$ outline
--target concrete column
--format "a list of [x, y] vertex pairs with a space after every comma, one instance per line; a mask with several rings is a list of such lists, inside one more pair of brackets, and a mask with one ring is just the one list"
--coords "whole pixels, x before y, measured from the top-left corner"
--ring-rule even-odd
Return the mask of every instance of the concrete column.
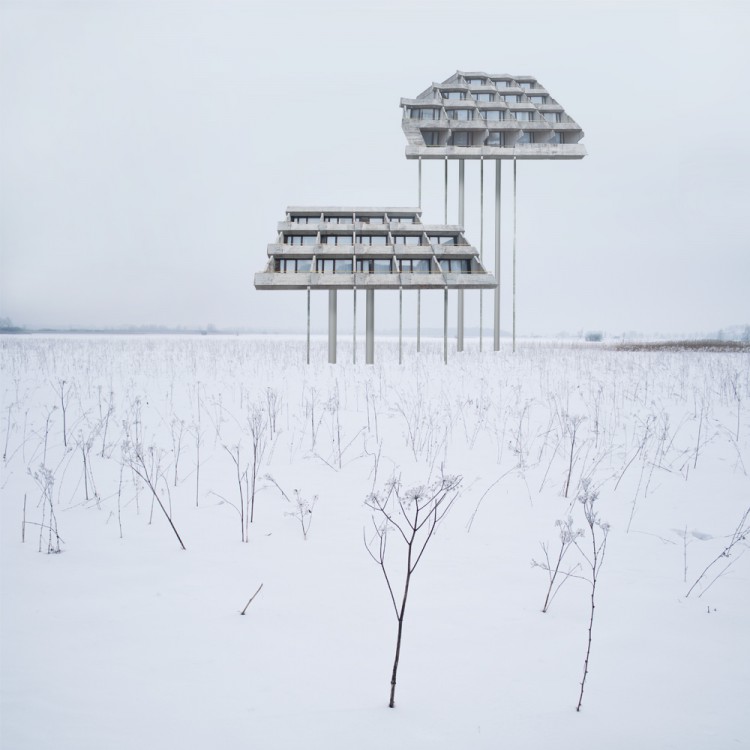
[[512, 281], [512, 295], [513, 299], [512, 304], [512, 350], [514, 354], [516, 350], [516, 238], [517, 216], [516, 208], [517, 204], [516, 198], [517, 176], [517, 161], [514, 156], [513, 163], [513, 244]]
[[366, 289], [366, 364], [374, 364], [374, 289]]
[[402, 288], [399, 288], [399, 343], [398, 348], [399, 360], [399, 364], [402, 364], [402, 324], [403, 302], [403, 292]]
[[444, 363], [447, 364], [448, 358], [448, 289], [447, 286], [444, 290], [444, 359]]
[[307, 325], [306, 348], [306, 359], [308, 366], [310, 363], [310, 333], [311, 329], [310, 322], [311, 307], [310, 290], [310, 286], [307, 289]]
[[[353, 364], [356, 364], [356, 353], [357, 339], [356, 335], [357, 317], [357, 292], [356, 287], [353, 290]], [[356, 272], [356, 268], [353, 264], [353, 268]], [[357, 263], [354, 260], [353, 263]]]
[[[464, 352], [464, 289], [458, 289], [457, 312], [457, 351]], [[465, 217], [464, 205], [465, 185], [465, 160], [459, 159], [459, 184], [458, 207], [458, 222], [465, 231], [464, 221]]]
[[[480, 260], [483, 264], [483, 248], [484, 226], [484, 174], [483, 157], [480, 157]], [[479, 289], [479, 348], [480, 354], [483, 350], [483, 290]]]
[[419, 353], [421, 350], [421, 290], [417, 289], [417, 352]]
[[337, 342], [337, 290], [329, 290], [329, 310], [328, 333], [328, 360], [330, 364], [336, 364]]
[[444, 224], [448, 223], [448, 160], [445, 156], [444, 165]]
[[494, 292], [494, 310], [493, 339], [494, 351], [499, 351], [500, 347], [500, 282], [501, 260], [501, 169], [502, 161], [498, 158], [495, 162], [495, 224], [495, 277], [498, 285]]
[[422, 161], [420, 156], [418, 162], [418, 208], [422, 209], [421, 208], [422, 204]]

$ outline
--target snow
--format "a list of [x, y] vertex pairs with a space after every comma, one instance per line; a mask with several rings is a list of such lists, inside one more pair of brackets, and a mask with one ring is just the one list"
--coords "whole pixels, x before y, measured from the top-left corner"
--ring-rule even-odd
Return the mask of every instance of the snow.
[[[746, 748], [750, 557], [743, 539], [686, 595], [700, 574], [727, 546], [750, 503], [750, 359], [744, 353], [611, 351], [605, 348], [523, 341], [517, 353], [478, 353], [475, 341], [442, 365], [442, 342], [407, 343], [402, 367], [393, 341], [378, 342], [376, 366], [351, 365], [351, 350], [341, 343], [338, 366], [325, 365], [325, 342], [314, 342], [312, 366], [304, 365], [304, 343], [291, 337], [9, 336], [0, 338], [2, 393], [0, 439], [5, 454], [0, 485], [1, 554], [1, 746], [18, 750], [167, 747], [280, 748], [589, 748]], [[462, 475], [462, 494], [438, 528], [412, 580], [394, 710], [387, 707], [397, 623], [381, 571], [366, 552], [362, 532], [371, 522], [365, 498], [397, 475], [406, 487], [438, 478], [442, 472]], [[531, 566], [545, 541], [555, 551], [555, 521], [573, 513], [576, 529], [585, 525], [577, 495], [584, 477], [599, 491], [598, 513], [611, 527], [597, 591], [590, 669], [580, 714], [575, 711], [586, 645], [590, 586], [579, 578], [566, 581], [545, 615], [546, 573]], [[242, 543], [236, 470], [225, 447], [239, 446], [245, 464], [250, 460], [249, 412], [255, 404], [268, 417], [268, 390], [278, 401], [277, 429], [260, 466], [254, 521]], [[62, 553], [47, 554], [49, 531], [40, 536], [42, 490], [32, 476], [41, 466], [48, 415], [47, 458]], [[161, 458], [157, 488], [187, 549], [183, 552], [169, 524], [130, 465], [136, 443], [146, 457]], [[270, 475], [289, 497], [318, 498], [305, 541], [294, 508], [266, 476]], [[570, 424], [580, 416], [568, 498], [562, 497], [570, 464]], [[68, 387], [65, 449], [59, 390]], [[174, 486], [175, 429], [184, 424]], [[196, 433], [202, 435], [196, 507]], [[242, 617], [239, 613], [262, 582], [263, 588]], [[400, 550], [394, 537], [389, 543], [396, 569]], [[102, 429], [112, 393], [106, 440]], [[20, 541], [26, 496], [25, 542]]]

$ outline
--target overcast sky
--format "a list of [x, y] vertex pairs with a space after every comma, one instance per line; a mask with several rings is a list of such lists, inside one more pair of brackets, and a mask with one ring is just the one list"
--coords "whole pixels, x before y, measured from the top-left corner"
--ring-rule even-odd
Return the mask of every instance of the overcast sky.
[[[416, 205], [417, 163], [405, 160], [399, 101], [460, 70], [534, 75], [583, 127], [588, 156], [581, 161], [518, 163], [518, 331], [525, 334], [600, 329], [610, 332], [706, 332], [750, 321], [750, 134], [750, 2], [662, 2], [415, 0], [280, 2], [1, 0], [0, 13], [0, 315], [27, 326], [148, 324], [238, 326], [304, 330], [304, 293], [255, 291], [252, 283], [287, 205]], [[511, 166], [504, 163], [503, 328], [510, 328]], [[442, 167], [437, 163], [424, 166], [424, 219], [442, 222]], [[479, 247], [478, 164], [467, 164], [467, 235]], [[395, 293], [376, 294], [377, 328], [395, 326]], [[442, 325], [442, 294], [425, 298], [424, 326]], [[326, 293], [313, 294], [314, 326], [324, 326]], [[478, 322], [478, 294], [467, 294], [467, 325]], [[351, 292], [340, 293], [341, 326], [351, 320]], [[452, 162], [449, 220], [456, 221], [456, 164]], [[486, 169], [486, 211], [492, 213], [493, 168]], [[492, 258], [492, 222], [485, 226], [485, 253]], [[492, 294], [484, 293], [488, 320]], [[412, 294], [405, 310], [413, 318]]]

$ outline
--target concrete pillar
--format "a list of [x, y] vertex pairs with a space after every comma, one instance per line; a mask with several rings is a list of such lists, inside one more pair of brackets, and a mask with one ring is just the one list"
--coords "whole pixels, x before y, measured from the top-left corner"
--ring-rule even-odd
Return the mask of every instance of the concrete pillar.
[[399, 364], [402, 364], [402, 332], [403, 328], [402, 324], [403, 302], [403, 292], [402, 288], [399, 288], [399, 342], [398, 346]]
[[444, 359], [444, 363], [447, 364], [448, 358], [448, 289], [447, 286], [444, 290]]
[[337, 290], [329, 290], [329, 310], [328, 333], [328, 360], [330, 364], [336, 364], [337, 342]]
[[494, 351], [499, 351], [500, 347], [500, 284], [501, 262], [501, 169], [502, 161], [498, 158], [495, 162], [495, 224], [495, 277], [498, 285], [494, 292], [494, 312], [493, 339]]
[[[353, 290], [353, 364], [356, 364], [356, 355], [357, 339], [356, 335], [357, 317], [357, 292], [356, 287]], [[353, 267], [356, 271], [356, 266], [353, 264]], [[356, 261], [353, 261], [355, 265]]]
[[[461, 352], [464, 351], [464, 289], [458, 289], [457, 314], [457, 351]], [[464, 221], [465, 217], [464, 205], [465, 167], [465, 160], [459, 159], [459, 184], [458, 207], [458, 222], [465, 231]]]
[[421, 290], [418, 289], [417, 292], [417, 350], [418, 354], [421, 350]]
[[374, 364], [374, 289], [366, 289], [366, 364]]
[[516, 238], [517, 216], [516, 210], [517, 166], [517, 161], [514, 156], [513, 163], [513, 250], [512, 273], [512, 349], [514, 354], [516, 350]]
[[[484, 174], [483, 157], [480, 157], [480, 249], [480, 260], [483, 264], [483, 248], [484, 226]], [[479, 351], [482, 352], [483, 348], [483, 290], [479, 289]]]
[[310, 363], [310, 330], [311, 332], [310, 319], [311, 311], [310, 286], [307, 289], [307, 325], [306, 348], [306, 359], [308, 366]]
[[448, 160], [446, 155], [444, 162], [444, 224], [448, 223]]

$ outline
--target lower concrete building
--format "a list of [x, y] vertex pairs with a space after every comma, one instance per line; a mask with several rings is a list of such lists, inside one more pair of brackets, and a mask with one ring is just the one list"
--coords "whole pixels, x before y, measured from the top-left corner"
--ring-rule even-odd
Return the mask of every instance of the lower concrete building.
[[[366, 363], [374, 362], [374, 290], [399, 290], [399, 332], [402, 330], [402, 294], [404, 290], [443, 290], [445, 303], [444, 328], [444, 355], [447, 359], [447, 293], [449, 289], [494, 289], [497, 285], [495, 277], [484, 268], [476, 248], [467, 243], [462, 226], [442, 224], [423, 224], [420, 209], [408, 208], [289, 207], [284, 221], [279, 223], [277, 241], [268, 245], [268, 261], [265, 269], [255, 275], [255, 288], [263, 290], [305, 289], [308, 294], [308, 362], [309, 358], [310, 306], [309, 295], [312, 290], [329, 290], [329, 362], [336, 362], [336, 336], [337, 290], [354, 290], [355, 336], [354, 355], [356, 359], [356, 292], [363, 289], [366, 294]], [[401, 362], [401, 338], [399, 334], [399, 358]]]

